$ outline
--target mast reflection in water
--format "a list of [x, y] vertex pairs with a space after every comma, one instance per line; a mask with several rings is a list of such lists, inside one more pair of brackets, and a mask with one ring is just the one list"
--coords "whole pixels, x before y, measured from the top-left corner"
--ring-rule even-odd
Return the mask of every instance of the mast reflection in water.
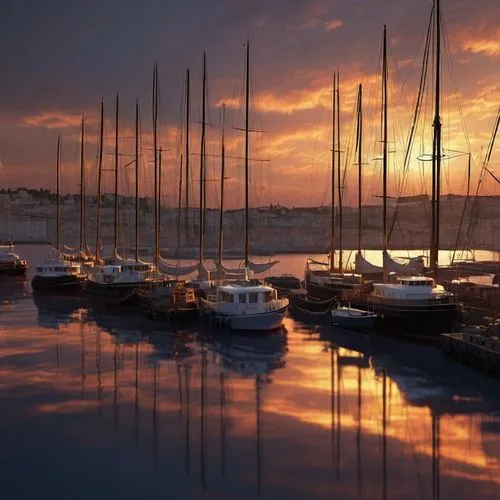
[[24, 286], [1, 287], [1, 425], [3, 481], [2, 498], [132, 498], [163, 495], [179, 498], [211, 497], [318, 499], [334, 497], [345, 499], [494, 499], [500, 497], [500, 402], [496, 382], [443, 358], [439, 350], [327, 327], [310, 327], [286, 318], [286, 330], [275, 335], [254, 337], [222, 334], [199, 327], [175, 330], [167, 323], [151, 322], [135, 312], [93, 309], [81, 299], [34, 299]]

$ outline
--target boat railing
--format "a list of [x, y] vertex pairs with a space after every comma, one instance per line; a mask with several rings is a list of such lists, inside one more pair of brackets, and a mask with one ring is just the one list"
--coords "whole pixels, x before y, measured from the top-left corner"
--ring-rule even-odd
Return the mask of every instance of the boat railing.
[[223, 303], [221, 304], [217, 303], [215, 295], [208, 295], [206, 299], [201, 298], [201, 304], [208, 306], [212, 311], [228, 313], [228, 305], [232, 306], [231, 309], [236, 313], [247, 311], [247, 312], [254, 311], [270, 312], [280, 310], [288, 306], [290, 301], [286, 298], [277, 299], [264, 303], [256, 303], [251, 305], [247, 304]]

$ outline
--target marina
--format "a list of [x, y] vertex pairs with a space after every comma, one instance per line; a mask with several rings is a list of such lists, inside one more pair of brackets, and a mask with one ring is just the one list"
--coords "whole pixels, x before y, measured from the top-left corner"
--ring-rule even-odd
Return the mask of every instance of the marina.
[[[248, 498], [288, 496], [292, 498], [325, 498], [335, 494], [348, 498], [428, 498], [434, 490], [437, 498], [495, 499], [500, 491], [497, 478], [500, 465], [499, 400], [496, 381], [444, 356], [439, 349], [383, 336], [284, 318], [284, 329], [262, 336], [225, 332], [205, 323], [177, 323], [150, 319], [136, 310], [102, 307], [83, 296], [33, 295], [24, 280], [0, 283], [1, 364], [4, 381], [0, 392], [4, 405], [1, 432], [4, 445], [4, 496], [22, 499], [42, 490], [75, 498], [103, 495], [135, 498], [139, 494], [159, 495], [167, 487], [181, 497], [223, 494]], [[279, 256], [290, 274], [303, 264], [302, 256]], [[35, 264], [43, 260], [47, 248], [32, 248], [24, 257]], [[33, 469], [29, 481], [18, 482], [15, 478], [29, 466]], [[40, 452], [45, 458], [42, 465], [36, 458]], [[297, 469], [297, 478], [289, 472]]]
[[8, 77], [0, 82], [0, 182], [0, 426], [2, 477], [0, 500], [170, 497], [185, 498], [408, 500], [491, 500], [500, 498], [500, 292], [498, 133], [500, 126], [500, 100], [493, 63], [500, 49], [494, 44], [500, 9], [489, 5], [472, 12], [447, 0], [401, 1], [396, 9], [381, 1], [360, 3], [311, 1], [309, 5], [211, 2], [210, 9], [200, 0], [174, 6], [154, 0], [155, 8], [103, 5], [98, 14], [85, 5], [62, 6], [52, 14], [34, 2], [25, 12], [14, 4], [6, 17], [5, 42], [15, 48], [2, 60]]

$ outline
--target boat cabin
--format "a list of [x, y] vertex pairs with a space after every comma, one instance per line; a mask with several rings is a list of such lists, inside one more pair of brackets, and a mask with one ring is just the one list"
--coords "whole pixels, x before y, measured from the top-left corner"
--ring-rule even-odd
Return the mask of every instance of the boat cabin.
[[434, 279], [430, 278], [418, 276], [413, 276], [411, 277], [397, 277], [398, 282], [401, 286], [416, 287], [414, 286], [423, 287], [434, 287]]
[[256, 304], [265, 304], [277, 299], [277, 291], [271, 287], [261, 286], [253, 286], [246, 289], [240, 286], [236, 287], [228, 285], [218, 287], [217, 292], [217, 302], [221, 303]]
[[404, 277], [390, 276], [390, 283], [374, 283], [372, 295], [375, 297], [384, 298], [417, 300], [420, 299], [434, 298], [445, 293], [444, 289], [441, 285], [436, 285], [432, 278], [421, 276], [406, 276]]
[[153, 272], [155, 268], [152, 264], [150, 264], [139, 262], [134, 262], [132, 263], [122, 264], [121, 267], [122, 271], [127, 272], [131, 272], [135, 273], [142, 272]]
[[80, 264], [73, 262], [53, 261], [55, 262], [47, 262], [41, 265], [36, 267], [36, 275], [41, 276], [56, 276], [77, 275], [81, 273], [81, 268]]

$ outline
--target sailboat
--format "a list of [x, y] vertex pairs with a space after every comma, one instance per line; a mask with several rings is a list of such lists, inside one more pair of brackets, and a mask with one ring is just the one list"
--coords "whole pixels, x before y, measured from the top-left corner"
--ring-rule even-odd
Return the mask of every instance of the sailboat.
[[9, 244], [11, 245], [0, 246], [0, 277], [7, 276], [17, 277], [18, 276], [25, 276], [27, 271], [28, 266], [26, 261], [21, 259], [19, 255], [14, 252], [14, 244]]
[[[228, 269], [222, 265], [222, 238], [219, 242], [220, 258], [217, 271], [219, 276], [229, 275], [233, 277], [243, 276], [244, 280], [231, 282], [217, 286], [214, 293], [207, 294], [206, 298], [201, 298], [200, 309], [203, 315], [214, 322], [235, 330], [266, 331], [280, 328], [290, 301], [286, 298], [278, 299], [276, 290], [272, 287], [248, 279], [250, 272], [263, 272], [271, 268], [276, 263], [255, 264], [250, 261], [249, 254], [249, 103], [250, 81], [249, 73], [250, 69], [250, 44], [247, 39], [246, 50], [245, 122], [245, 255], [243, 269]], [[200, 270], [203, 265], [202, 255], [203, 245], [200, 245]], [[203, 242], [203, 222], [200, 226], [200, 242]], [[204, 136], [202, 132], [202, 159], [204, 155]], [[203, 195], [200, 193], [200, 206], [203, 202]], [[201, 169], [201, 179], [205, 178]]]
[[[381, 119], [382, 127], [382, 146], [383, 150], [382, 154], [383, 172], [383, 250], [383, 266], [378, 266], [371, 263], [364, 257], [359, 247], [355, 257], [355, 271], [360, 274], [366, 279], [384, 279], [389, 273], [394, 272], [400, 275], [422, 274], [424, 270], [424, 264], [423, 257], [410, 257], [407, 263], [402, 263], [398, 262], [391, 257], [388, 252], [388, 241], [389, 239], [387, 221], [387, 217], [388, 153], [388, 77], [387, 50], [387, 33], [386, 26], [384, 26], [383, 33], [382, 66], [382, 115]], [[361, 239], [361, 197], [359, 194], [358, 199], [359, 239]], [[359, 168], [359, 190], [361, 193], [361, 171]]]
[[249, 136], [250, 88], [250, 41], [247, 39], [246, 47], [245, 70], [245, 126], [244, 130], [245, 136], [245, 150], [244, 154], [245, 176], [245, 240], [244, 245], [245, 251], [244, 256], [243, 267], [233, 269], [227, 268], [220, 263], [218, 267], [218, 271], [231, 276], [243, 276], [248, 277], [249, 273], [260, 274], [270, 270], [279, 261], [272, 261], [265, 263], [256, 263], [251, 261], [249, 249], [249, 157], [249, 149], [250, 145]]
[[80, 168], [79, 213], [79, 245], [77, 248], [73, 248], [66, 245], [63, 246], [63, 251], [60, 252], [62, 258], [67, 261], [73, 261], [78, 262], [87, 269], [93, 266], [94, 260], [88, 247], [86, 233], [86, 205], [85, 201], [86, 197], [85, 174], [85, 115], [82, 115], [81, 124], [80, 153]]
[[453, 294], [446, 292], [442, 286], [436, 284], [438, 268], [439, 236], [439, 209], [442, 149], [441, 144], [440, 81], [441, 67], [440, 59], [441, 25], [440, 0], [434, 0], [433, 8], [430, 22], [429, 37], [434, 30], [434, 38], [436, 45], [434, 49], [436, 67], [434, 68], [435, 82], [435, 94], [433, 130], [432, 179], [432, 197], [433, 205], [431, 232], [431, 257], [430, 261], [433, 278], [419, 275], [411, 276], [399, 276], [391, 273], [388, 283], [373, 283], [373, 290], [366, 296], [366, 305], [372, 310], [380, 315], [381, 326], [397, 329], [401, 333], [414, 332], [423, 336], [431, 336], [452, 330], [454, 323], [459, 319], [460, 307]]
[[[142, 288], [152, 288], [158, 286], [164, 279], [157, 273], [155, 265], [144, 262], [139, 259], [139, 103], [137, 99], [135, 109], [135, 234], [135, 260], [121, 260], [113, 264], [106, 264], [95, 268], [89, 275], [85, 285], [86, 291], [100, 294], [117, 303], [137, 302], [137, 289]], [[101, 120], [101, 131], [103, 126], [103, 120]], [[96, 242], [97, 249], [100, 242]], [[98, 208], [101, 203], [98, 199]], [[101, 110], [101, 117], [104, 115]], [[155, 148], [155, 158], [157, 153]]]
[[[339, 74], [335, 72], [333, 84], [332, 111], [332, 131], [331, 184], [331, 230], [329, 263], [308, 259], [306, 263], [305, 280], [308, 296], [324, 300], [331, 300], [340, 299], [343, 293], [362, 284], [362, 276], [354, 273], [345, 273], [343, 267], [342, 228], [342, 185], [340, 157], [340, 93]], [[336, 173], [337, 181], [339, 212], [339, 231], [338, 268], [335, 268], [335, 187]]]
[[56, 244], [52, 255], [44, 261], [41, 265], [37, 266], [31, 284], [34, 291], [64, 290], [66, 292], [72, 290], [80, 290], [87, 276], [87, 275], [82, 269], [82, 265], [78, 262], [65, 259], [60, 253], [60, 149], [60, 136], [58, 136], [57, 145], [56, 178]]

